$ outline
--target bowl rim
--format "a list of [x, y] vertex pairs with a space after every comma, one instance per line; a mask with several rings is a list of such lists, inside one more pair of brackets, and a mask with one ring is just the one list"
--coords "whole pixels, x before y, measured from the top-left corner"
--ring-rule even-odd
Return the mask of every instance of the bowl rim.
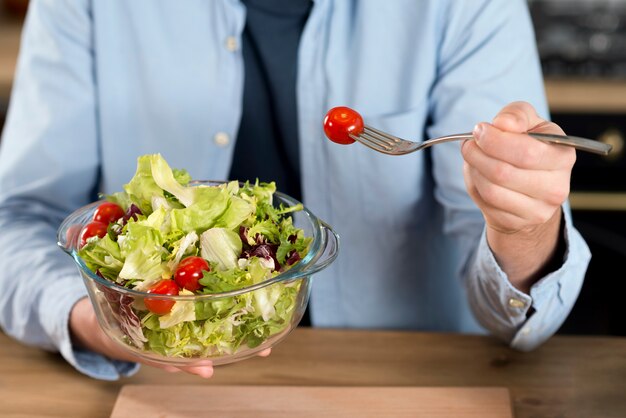
[[[189, 295], [161, 295], [133, 289], [126, 288], [117, 283], [101, 277], [90, 270], [84, 261], [78, 254], [78, 250], [74, 245], [70, 250], [61, 241], [62, 236], [72, 225], [76, 225], [76, 221], [94, 209], [106, 199], [101, 199], [77, 209], [64, 219], [58, 229], [58, 245], [74, 259], [78, 266], [82, 275], [120, 294], [144, 298], [148, 297], [155, 300], [198, 301], [217, 299], [236, 296], [252, 292], [277, 283], [297, 280], [311, 275], [329, 265], [336, 258], [336, 253], [328, 259], [318, 263], [317, 262], [325, 252], [327, 245], [327, 231], [337, 238], [336, 234], [330, 226], [318, 218], [303, 204], [294, 198], [276, 190], [273, 195], [290, 206], [302, 204], [302, 212], [311, 223], [314, 233], [312, 242], [306, 255], [292, 267], [284, 272], [258, 283], [230, 291]], [[229, 181], [200, 180], [193, 180], [189, 184], [218, 186]]]

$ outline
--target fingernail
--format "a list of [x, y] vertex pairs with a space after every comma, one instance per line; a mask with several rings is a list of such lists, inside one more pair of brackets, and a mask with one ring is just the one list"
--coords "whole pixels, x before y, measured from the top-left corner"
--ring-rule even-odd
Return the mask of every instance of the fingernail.
[[480, 124], [476, 124], [473, 130], [473, 134], [476, 139], [480, 139], [483, 133], [484, 129], [482, 123], [478, 123]]

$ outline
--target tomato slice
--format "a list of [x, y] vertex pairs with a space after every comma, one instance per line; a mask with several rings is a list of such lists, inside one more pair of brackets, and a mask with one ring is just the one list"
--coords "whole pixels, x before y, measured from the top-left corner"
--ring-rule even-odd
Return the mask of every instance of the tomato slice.
[[[172, 279], [162, 279], [148, 289], [148, 293], [163, 295], [169, 295], [174, 296], [179, 294], [179, 289], [177, 284]], [[146, 297], [144, 303], [147, 309], [154, 313], [161, 315], [166, 314], [170, 312], [175, 302], [174, 300], [161, 299], [157, 299]]]
[[102, 238], [107, 234], [108, 225], [104, 223], [95, 221], [86, 225], [82, 230], [79, 237], [80, 247], [82, 247], [86, 244], [88, 239], [95, 236]]
[[335, 107], [329, 110], [323, 121], [324, 131], [327, 137], [332, 141], [341, 144], [351, 144], [356, 141], [350, 137], [350, 134], [354, 135], [358, 135], [363, 132], [364, 126], [363, 119], [359, 113], [350, 108], [341, 106], [342, 107]]
[[195, 256], [191, 256], [183, 259], [179, 264], [174, 274], [174, 279], [179, 286], [193, 292], [198, 290], [203, 286], [198, 282], [203, 276], [203, 271], [210, 271], [210, 267], [207, 261], [201, 257]]
[[97, 222], [101, 222], [107, 224], [107, 225], [118, 220], [124, 216], [125, 214], [124, 210], [118, 205], [114, 203], [110, 202], [104, 202], [97, 207], [94, 213], [93, 220]]

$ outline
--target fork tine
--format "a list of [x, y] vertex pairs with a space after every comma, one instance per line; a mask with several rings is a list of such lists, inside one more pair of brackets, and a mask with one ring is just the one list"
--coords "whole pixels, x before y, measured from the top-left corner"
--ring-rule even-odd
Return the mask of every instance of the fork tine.
[[387, 149], [391, 149], [394, 145], [394, 144], [380, 138], [375, 135], [373, 135], [369, 132], [364, 130], [359, 136], [362, 138], [364, 138], [369, 141], [377, 144], [382, 147]]
[[379, 152], [385, 153], [389, 153], [391, 149], [388, 145], [384, 145], [378, 142], [373, 141], [369, 136], [364, 136], [364, 132], [359, 135], [355, 135], [351, 134], [349, 136], [356, 141], [369, 148]]
[[364, 131], [369, 133], [372, 135], [382, 139], [388, 144], [391, 145], [399, 143], [401, 143], [403, 140], [387, 133], [367, 125], [364, 126]]
[[394, 143], [384, 138], [382, 138], [374, 133], [368, 130], [363, 129], [365, 130], [358, 135], [360, 136], [367, 139], [368, 141], [373, 142], [377, 144], [386, 149], [390, 149], [394, 147]]

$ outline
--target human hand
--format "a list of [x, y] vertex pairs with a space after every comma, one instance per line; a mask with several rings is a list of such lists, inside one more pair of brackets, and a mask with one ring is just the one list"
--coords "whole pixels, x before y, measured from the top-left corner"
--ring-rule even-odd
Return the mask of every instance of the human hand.
[[[71, 310], [69, 322], [70, 330], [74, 344], [84, 348], [101, 354], [111, 359], [142, 363], [143, 364], [163, 369], [169, 372], [179, 372], [181, 371], [200, 376], [204, 378], [210, 378], [213, 374], [213, 368], [211, 360], [200, 360], [192, 365], [186, 366], [176, 366], [164, 365], [147, 360], [131, 354], [122, 348], [114, 341], [107, 336], [99, 325], [92, 305], [88, 298], [83, 298], [77, 302]], [[271, 348], [261, 352], [259, 356], [265, 357], [270, 354]]]
[[555, 253], [559, 237], [561, 217], [561, 206], [569, 194], [571, 172], [576, 159], [574, 148], [545, 143], [529, 137], [525, 132], [535, 132], [555, 134], [564, 134], [560, 127], [539, 117], [532, 105], [522, 102], [516, 102], [504, 107], [494, 119], [492, 124], [480, 123], [474, 128], [474, 140], [466, 141], [462, 147], [465, 183], [469, 194], [481, 210], [487, 224], [487, 239], [498, 261], [513, 283], [522, 290], [528, 290], [531, 283], [525, 283], [546, 264]]

